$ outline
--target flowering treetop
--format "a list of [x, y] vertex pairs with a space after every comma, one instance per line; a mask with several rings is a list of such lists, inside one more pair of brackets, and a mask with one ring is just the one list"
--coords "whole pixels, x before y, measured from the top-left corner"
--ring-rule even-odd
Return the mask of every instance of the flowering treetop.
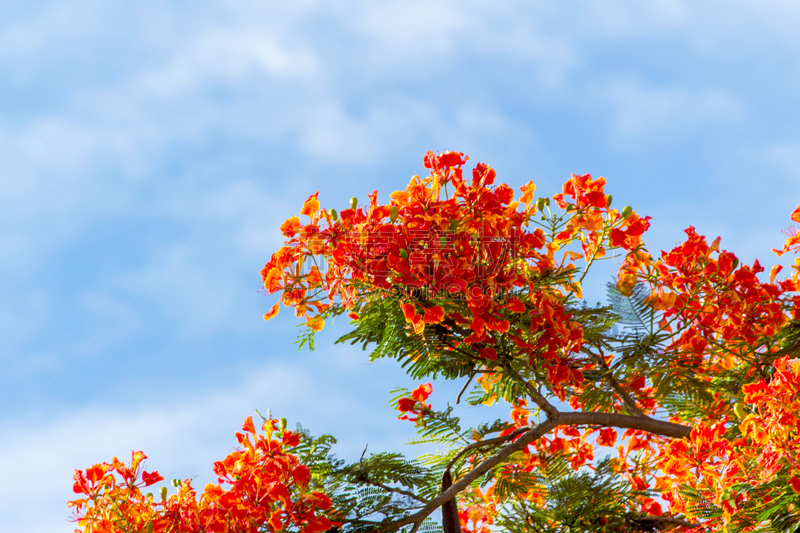
[[[350, 533], [429, 532], [442, 528], [447, 533], [612, 531], [794, 531], [800, 511], [800, 259], [782, 279], [780, 264], [766, 272], [757, 259], [749, 266], [689, 226], [684, 243], [652, 255], [643, 242], [651, 218], [613, 207], [605, 179], [573, 174], [558, 195], [536, 198], [533, 182], [516, 190], [496, 181], [496, 171], [481, 162], [465, 177], [466, 155], [457, 152], [427, 153], [423, 160], [429, 176], [414, 176], [404, 190], [393, 192], [382, 205], [375, 190], [363, 206], [354, 197], [347, 209], [322, 208], [316, 192], [279, 228], [287, 240], [260, 272], [266, 292], [280, 295], [264, 319], [274, 318], [283, 303], [306, 321], [301, 348], [329, 321], [347, 315], [352, 329], [340, 339], [372, 348], [371, 358], [394, 357], [420, 385], [393, 398], [401, 418], [415, 423], [422, 443], [434, 443], [440, 452], [415, 459], [379, 452], [347, 465], [329, 452], [334, 439], [280, 429], [281, 441], [272, 440], [277, 422], [265, 421], [266, 437], [258, 437], [247, 421], [239, 450], [214, 469], [229, 489], [209, 485], [199, 500], [185, 482], [177, 495], [158, 503], [138, 489], [161, 479], [123, 463], [101, 464], [76, 474], [76, 491], [89, 497], [74, 501], [84, 531], [321, 531], [331, 527]], [[435, 396], [432, 378], [463, 379], [469, 405], [508, 404], [509, 418], [467, 427]], [[583, 287], [594, 263], [611, 259], [619, 265], [615, 283], [608, 284], [608, 305], [591, 305], [583, 299]], [[800, 235], [792, 228], [779, 254], [800, 252]], [[441, 507], [441, 527], [430, 516]], [[790, 217], [800, 224], [800, 206]]]
[[[467, 453], [457, 447], [441, 461], [458, 481], [430, 505], [459, 493], [463, 505], [478, 505], [487, 519], [510, 510], [509, 495], [497, 496], [505, 477], [540, 471], [555, 457], [566, 458], [574, 473], [593, 464], [595, 447], [618, 445], [611, 469], [628, 490], [627, 521], [645, 527], [755, 527], [770, 502], [793, 500], [800, 487], [797, 429], [781, 394], [793, 396], [798, 367], [790, 361], [797, 342], [793, 333], [798, 314], [798, 263], [789, 278], [776, 281], [781, 266], [772, 267], [768, 282], [758, 277], [764, 270], [758, 261], [748, 266], [689, 227], [686, 241], [654, 258], [641, 241], [651, 221], [630, 209], [614, 210], [604, 179], [573, 175], [554, 198], [535, 198], [533, 182], [520, 188], [519, 194], [506, 184], [497, 184], [495, 170], [480, 162], [465, 179], [463, 153], [428, 153], [423, 160], [429, 176], [414, 176], [405, 190], [393, 192], [383, 205], [374, 191], [365, 207], [354, 201], [343, 211], [321, 208], [317, 192], [280, 228], [287, 240], [261, 271], [266, 290], [281, 297], [264, 318], [276, 316], [281, 302], [306, 319], [310, 338], [330, 319], [347, 312], [354, 329], [341, 339], [375, 346], [373, 357], [397, 357], [413, 377], [478, 378], [469, 403], [509, 402], [512, 420], [492, 440], [477, 431]], [[610, 288], [611, 307], [590, 307], [582, 298], [582, 285], [594, 262], [614, 257], [620, 264], [616, 284]], [[424, 403], [432, 391], [429, 384], [398, 400], [398, 408], [424, 432], [450, 415]], [[547, 505], [547, 483], [540, 481], [516, 496], [533, 506]], [[420, 523], [429, 506], [416, 514], [385, 526]], [[772, 408], [766, 408], [753, 390], [771, 389]], [[778, 253], [800, 250], [796, 231]], [[483, 486], [482, 503], [471, 499], [477, 486]], [[513, 449], [505, 459], [489, 453]], [[789, 503], [779, 512], [794, 513]], [[800, 222], [800, 207], [791, 218]]]

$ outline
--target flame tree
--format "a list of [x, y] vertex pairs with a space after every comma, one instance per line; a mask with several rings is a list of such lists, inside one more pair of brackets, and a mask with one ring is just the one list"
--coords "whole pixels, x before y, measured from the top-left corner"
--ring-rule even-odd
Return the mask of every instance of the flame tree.
[[[382, 452], [347, 465], [331, 454], [332, 437], [313, 438], [301, 431], [296, 444], [314, 452], [287, 456], [288, 466], [256, 484], [248, 469], [261, 472], [253, 461], [239, 468], [239, 478], [219, 478], [255, 490], [268, 481], [284, 487], [286, 496], [263, 497], [265, 510], [244, 498], [239, 515], [227, 514], [218, 529], [180, 529], [176, 519], [159, 531], [320, 531], [330, 528], [347, 532], [432, 531], [443, 528], [445, 533], [631, 531], [794, 531], [800, 517], [800, 332], [799, 259], [788, 276], [776, 281], [782, 266], [773, 267], [766, 281], [759, 261], [748, 266], [689, 227], [684, 242], [655, 258], [642, 243], [651, 218], [613, 207], [604, 179], [573, 175], [554, 198], [536, 197], [533, 182], [517, 191], [495, 180], [496, 172], [481, 162], [465, 177], [466, 156], [458, 152], [428, 153], [423, 160], [429, 176], [414, 176], [405, 190], [393, 192], [384, 205], [375, 190], [360, 207], [356, 198], [341, 212], [321, 206], [316, 192], [279, 228], [287, 240], [261, 271], [265, 290], [281, 296], [264, 318], [274, 318], [283, 303], [306, 321], [300, 344], [314, 347], [314, 335], [330, 320], [349, 320], [351, 330], [338, 340], [371, 349], [371, 359], [394, 358], [421, 385], [394, 397], [401, 418], [415, 423], [421, 443], [435, 443], [442, 451], [414, 459]], [[432, 378], [461, 380], [469, 405], [508, 404], [508, 418], [464, 428], [447, 401], [433, 393]], [[583, 298], [582, 287], [595, 262], [614, 258], [620, 266], [614, 283], [608, 285], [608, 305], [590, 305]], [[109, 507], [100, 499], [121, 485], [101, 490], [92, 502], [78, 500], [80, 525]], [[778, 255], [800, 250], [800, 235], [793, 229]], [[192, 506], [222, 505], [219, 487]], [[153, 531], [170, 506], [140, 522]], [[441, 507], [441, 525], [430, 518]], [[800, 223], [800, 206], [790, 217]]]

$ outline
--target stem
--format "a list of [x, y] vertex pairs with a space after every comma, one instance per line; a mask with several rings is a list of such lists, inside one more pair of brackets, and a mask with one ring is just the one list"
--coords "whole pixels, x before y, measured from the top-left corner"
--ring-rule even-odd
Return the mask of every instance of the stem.
[[545, 397], [541, 394], [539, 390], [526, 380], [509, 365], [505, 365], [504, 368], [513, 378], [521, 384], [526, 387], [531, 398], [547, 415], [549, 420], [557, 418], [560, 413], [553, 405], [549, 403]]
[[412, 492], [401, 489], [388, 486], [379, 482], [373, 481], [365, 478], [364, 482], [371, 485], [381, 488], [390, 492], [393, 492], [404, 495], [422, 503], [426, 503], [428, 501], [412, 493]]
[[698, 527], [702, 524], [698, 523], [693, 523], [686, 520], [680, 517], [676, 516], [661, 516], [647, 515], [639, 518], [640, 520], [650, 522], [659, 523], [663, 523], [682, 526], [687, 527]]
[[531, 429], [531, 426], [524, 426], [507, 435], [490, 439], [480, 441], [472, 443], [466, 446], [447, 463], [445, 470], [450, 470], [457, 461], [470, 450], [478, 449], [484, 447], [502, 444], [510, 440], [512, 440], [521, 434]]
[[456, 404], [459, 404], [460, 400], [461, 397], [466, 390], [469, 385], [474, 377], [476, 372], [472, 372], [474, 373], [471, 373], [469, 378], [459, 393], [456, 400]]
[[620, 396], [621, 400], [630, 413], [636, 416], [644, 416], [644, 414], [638, 407], [628, 394], [620, 385], [611, 372], [602, 356], [587, 350], [587, 351], [597, 363], [599, 365], [603, 367], [606, 380], [610, 387]]
[[603, 231], [601, 235], [598, 239], [595, 249], [586, 265], [586, 266], [581, 276], [578, 281], [579, 286], [582, 283], [585, 277], [588, 273], [598, 253], [600, 248], [604, 242], [606, 238], [606, 232], [608, 228], [604, 227]]

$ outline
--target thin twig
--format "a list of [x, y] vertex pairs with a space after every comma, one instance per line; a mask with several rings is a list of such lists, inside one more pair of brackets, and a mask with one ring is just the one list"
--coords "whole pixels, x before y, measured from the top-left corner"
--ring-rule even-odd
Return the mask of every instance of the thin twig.
[[648, 515], [640, 517], [639, 516], [639, 520], [650, 522], [660, 523], [664, 523], [682, 526], [687, 527], [697, 527], [701, 525], [700, 523], [696, 523], [690, 522], [680, 517], [676, 516], [663, 516]]
[[450, 470], [455, 463], [465, 454], [469, 451], [489, 446], [502, 444], [513, 439], [531, 429], [529, 425], [518, 429], [507, 435], [490, 439], [479, 441], [466, 446], [447, 463], [445, 470]]
[[539, 390], [526, 380], [509, 365], [504, 365], [504, 369], [512, 375], [512, 377], [526, 388], [531, 398], [547, 415], [549, 419], [553, 419], [558, 416], [559, 412], [553, 405], [549, 403]]
[[606, 363], [604, 358], [600, 355], [596, 354], [590, 350], [586, 351], [595, 361], [599, 365], [604, 369], [604, 375], [608, 384], [617, 394], [630, 413], [636, 416], [646, 416], [638, 407], [633, 400], [628, 394], [620, 385]]
[[401, 489], [389, 486], [379, 482], [367, 479], [363, 479], [364, 482], [391, 492], [393, 492], [404, 495], [411, 498], [424, 504], [428, 504], [430, 502], [423, 498], [417, 496], [411, 492]]
[[461, 390], [458, 395], [455, 404], [459, 404], [461, 396], [462, 396], [471, 382], [475, 375], [475, 371], [471, 373], [469, 378], [467, 382], [466, 382]]

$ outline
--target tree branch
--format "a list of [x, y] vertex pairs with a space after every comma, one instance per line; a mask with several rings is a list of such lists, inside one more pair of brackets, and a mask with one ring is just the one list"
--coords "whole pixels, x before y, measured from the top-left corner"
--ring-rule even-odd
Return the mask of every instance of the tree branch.
[[480, 463], [422, 509], [414, 514], [376, 528], [372, 533], [384, 533], [395, 530], [405, 525], [420, 522], [445, 502], [453, 498], [460, 492], [466, 489], [470, 483], [504, 460], [513, 453], [521, 449], [553, 429], [558, 425], [554, 420], [547, 420], [529, 430], [516, 441], [503, 448], [493, 455], [487, 458]]
[[608, 384], [617, 394], [630, 413], [636, 416], [645, 416], [628, 394], [620, 385], [607, 365], [602, 355], [595, 354], [590, 350], [588, 350], [584, 353], [589, 353], [598, 365], [600, 365], [604, 370], [604, 375]]
[[504, 369], [512, 375], [512, 377], [525, 387], [534, 403], [543, 411], [547, 414], [548, 419], [554, 419], [558, 417], [559, 413], [555, 406], [549, 403], [539, 390], [526, 380], [509, 365], [504, 365]]
[[470, 375], [470, 376], [467, 382], [466, 382], [461, 390], [458, 395], [456, 400], [456, 404], [459, 404], [460, 400], [461, 397], [466, 390], [469, 385], [474, 377], [476, 372], [474, 370]]
[[639, 518], [639, 520], [656, 523], [663, 523], [682, 526], [687, 527], [697, 527], [703, 524], [690, 522], [680, 517], [676, 516], [663, 516], [647, 515]]
[[404, 495], [411, 498], [424, 504], [428, 503], [429, 501], [416, 495], [409, 491], [397, 488], [391, 487], [379, 482], [367, 479], [362, 480], [368, 484], [381, 488], [388, 491]]
[[445, 470], [450, 470], [457, 460], [469, 451], [472, 450], [494, 445], [502, 444], [508, 440], [512, 440], [521, 434], [531, 429], [530, 425], [518, 429], [507, 435], [490, 439], [475, 442], [466, 446], [446, 464]]
[[558, 425], [599, 425], [603, 426], [642, 430], [654, 434], [675, 438], [689, 438], [691, 431], [691, 427], [655, 419], [645, 416], [641, 417], [614, 413], [588, 412], [561, 412], [557, 418]]
[[[395, 521], [377, 527], [371, 533], [385, 533], [413, 523], [417, 526], [436, 509], [465, 489], [475, 480], [503, 461], [513, 453], [522, 449], [535, 440], [561, 425], [594, 425], [642, 430], [654, 434], [675, 438], [689, 438], [692, 428], [684, 425], [654, 419], [647, 416], [626, 415], [615, 413], [589, 412], [560, 412], [542, 396], [540, 392], [511, 368], [506, 366], [506, 370], [516, 379], [526, 386], [533, 400], [548, 416], [547, 420], [533, 427], [523, 427], [505, 436], [469, 444], [447, 464], [448, 471], [458, 458], [470, 450], [501, 443], [521, 435], [517, 440], [507, 445], [482, 461], [450, 487], [428, 503], [418, 512]], [[674, 517], [666, 517], [665, 522], [681, 525], [692, 525], [682, 519]]]

